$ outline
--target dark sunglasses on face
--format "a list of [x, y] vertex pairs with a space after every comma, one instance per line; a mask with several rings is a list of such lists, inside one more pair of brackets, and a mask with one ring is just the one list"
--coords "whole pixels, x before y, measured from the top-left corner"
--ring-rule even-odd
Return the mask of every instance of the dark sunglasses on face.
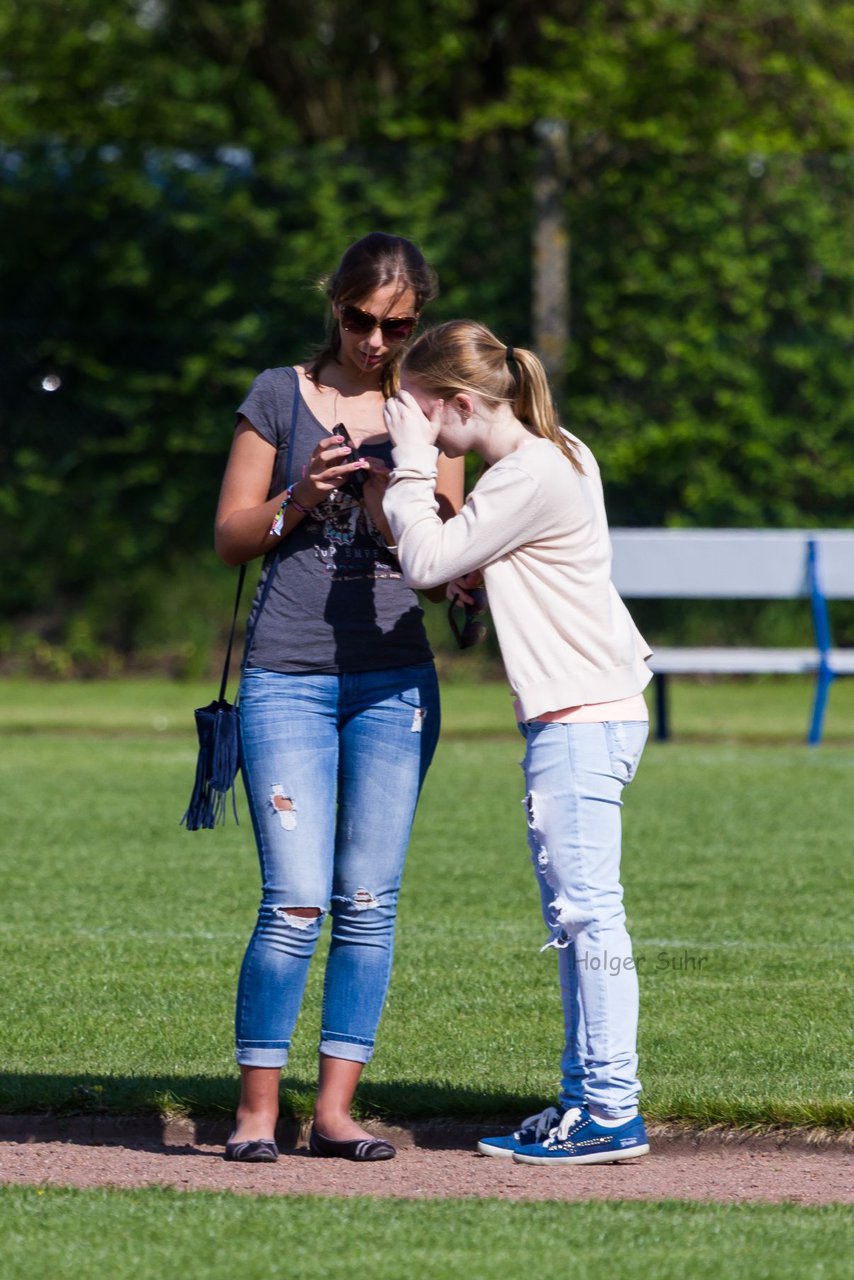
[[344, 330], [363, 336], [370, 334], [379, 326], [383, 338], [390, 342], [403, 341], [410, 337], [417, 323], [417, 317], [413, 316], [379, 318], [352, 305], [341, 305], [339, 312], [340, 322]]

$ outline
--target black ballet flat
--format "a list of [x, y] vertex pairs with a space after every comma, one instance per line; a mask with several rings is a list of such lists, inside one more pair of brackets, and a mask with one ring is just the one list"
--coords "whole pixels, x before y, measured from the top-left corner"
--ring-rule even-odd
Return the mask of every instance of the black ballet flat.
[[371, 1162], [391, 1159], [396, 1156], [396, 1149], [390, 1142], [380, 1139], [363, 1139], [344, 1141], [331, 1140], [321, 1135], [313, 1126], [309, 1136], [309, 1151], [313, 1156], [344, 1159], [359, 1162]]
[[225, 1143], [224, 1160], [229, 1161], [255, 1163], [272, 1163], [277, 1161], [279, 1157], [278, 1149], [274, 1140], [260, 1139], [258, 1140], [230, 1141]]

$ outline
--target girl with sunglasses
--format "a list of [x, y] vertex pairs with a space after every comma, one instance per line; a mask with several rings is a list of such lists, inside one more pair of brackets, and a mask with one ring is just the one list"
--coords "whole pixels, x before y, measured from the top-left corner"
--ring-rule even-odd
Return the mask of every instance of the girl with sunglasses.
[[[391, 457], [382, 409], [397, 388], [400, 357], [425, 304], [435, 293], [435, 277], [416, 246], [400, 237], [374, 232], [351, 246], [325, 285], [332, 318], [327, 341], [309, 363], [262, 372], [241, 405], [216, 517], [216, 550], [229, 565], [265, 558], [249, 619], [239, 700], [242, 768], [262, 872], [262, 897], [257, 922], [243, 961], [237, 997], [236, 1034], [242, 1091], [226, 1159], [256, 1162], [275, 1161], [279, 1085], [323, 917], [331, 916], [331, 940], [324, 981], [318, 1092], [310, 1141], [312, 1154], [364, 1161], [392, 1158], [395, 1148], [370, 1136], [349, 1114], [361, 1070], [370, 1059], [390, 975], [397, 898], [415, 805], [439, 735], [439, 707], [435, 672], [416, 596], [404, 581], [381, 505]], [[440, 460], [437, 491], [442, 512], [451, 516], [462, 502], [462, 463]]]
[[[610, 580], [611, 551], [601, 483], [595, 459], [582, 442], [559, 426], [542, 364], [530, 351], [508, 348], [482, 325], [456, 320], [425, 333], [403, 358], [400, 394], [386, 404], [386, 421], [393, 444], [394, 469], [384, 502], [407, 581], [420, 589], [448, 581], [464, 595], [482, 576], [527, 749], [524, 762], [528, 837], [550, 947], [557, 949], [565, 1032], [558, 1103], [523, 1122], [517, 1132], [480, 1141], [480, 1153], [539, 1165], [608, 1162], [644, 1155], [649, 1148], [638, 1106], [636, 1038], [639, 989], [620, 887], [621, 794], [634, 775], [647, 737], [648, 716], [642, 691], [652, 676], [645, 662], [650, 653]], [[459, 513], [443, 525], [436, 510], [437, 444], [449, 458], [476, 451], [489, 467]]]

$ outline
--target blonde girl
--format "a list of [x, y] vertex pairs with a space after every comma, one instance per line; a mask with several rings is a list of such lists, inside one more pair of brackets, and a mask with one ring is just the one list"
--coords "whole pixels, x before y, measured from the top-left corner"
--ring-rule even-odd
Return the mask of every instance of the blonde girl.
[[[650, 679], [649, 651], [610, 580], [611, 551], [599, 469], [587, 445], [559, 425], [542, 365], [532, 352], [507, 346], [481, 324], [463, 320], [438, 326], [418, 339], [402, 360], [400, 393], [385, 405], [394, 466], [384, 505], [407, 582], [418, 589], [446, 582], [464, 598], [482, 576], [526, 747], [524, 764], [529, 844], [549, 936], [546, 945], [557, 950], [564, 1017], [564, 1043], [559, 1099], [512, 1133], [480, 1141], [480, 1153], [538, 1165], [610, 1162], [647, 1153], [647, 1135], [638, 1108], [637, 1053], [638, 986], [620, 884], [622, 791], [634, 775], [647, 737], [648, 717], [642, 691]], [[438, 449], [451, 459], [475, 450], [487, 468], [457, 515], [443, 525], [437, 510], [435, 490]]]

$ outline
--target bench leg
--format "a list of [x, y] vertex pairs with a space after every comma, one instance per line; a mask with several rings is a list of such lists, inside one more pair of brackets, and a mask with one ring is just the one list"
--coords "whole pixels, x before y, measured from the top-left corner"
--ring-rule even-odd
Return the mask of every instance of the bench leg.
[[667, 679], [666, 674], [658, 673], [654, 675], [656, 718], [656, 741], [667, 741], [670, 736], [670, 731], [668, 710]]
[[807, 741], [809, 746], [818, 746], [821, 740], [823, 728], [823, 723], [829, 688], [835, 677], [833, 672], [822, 663], [817, 675], [813, 706]]

